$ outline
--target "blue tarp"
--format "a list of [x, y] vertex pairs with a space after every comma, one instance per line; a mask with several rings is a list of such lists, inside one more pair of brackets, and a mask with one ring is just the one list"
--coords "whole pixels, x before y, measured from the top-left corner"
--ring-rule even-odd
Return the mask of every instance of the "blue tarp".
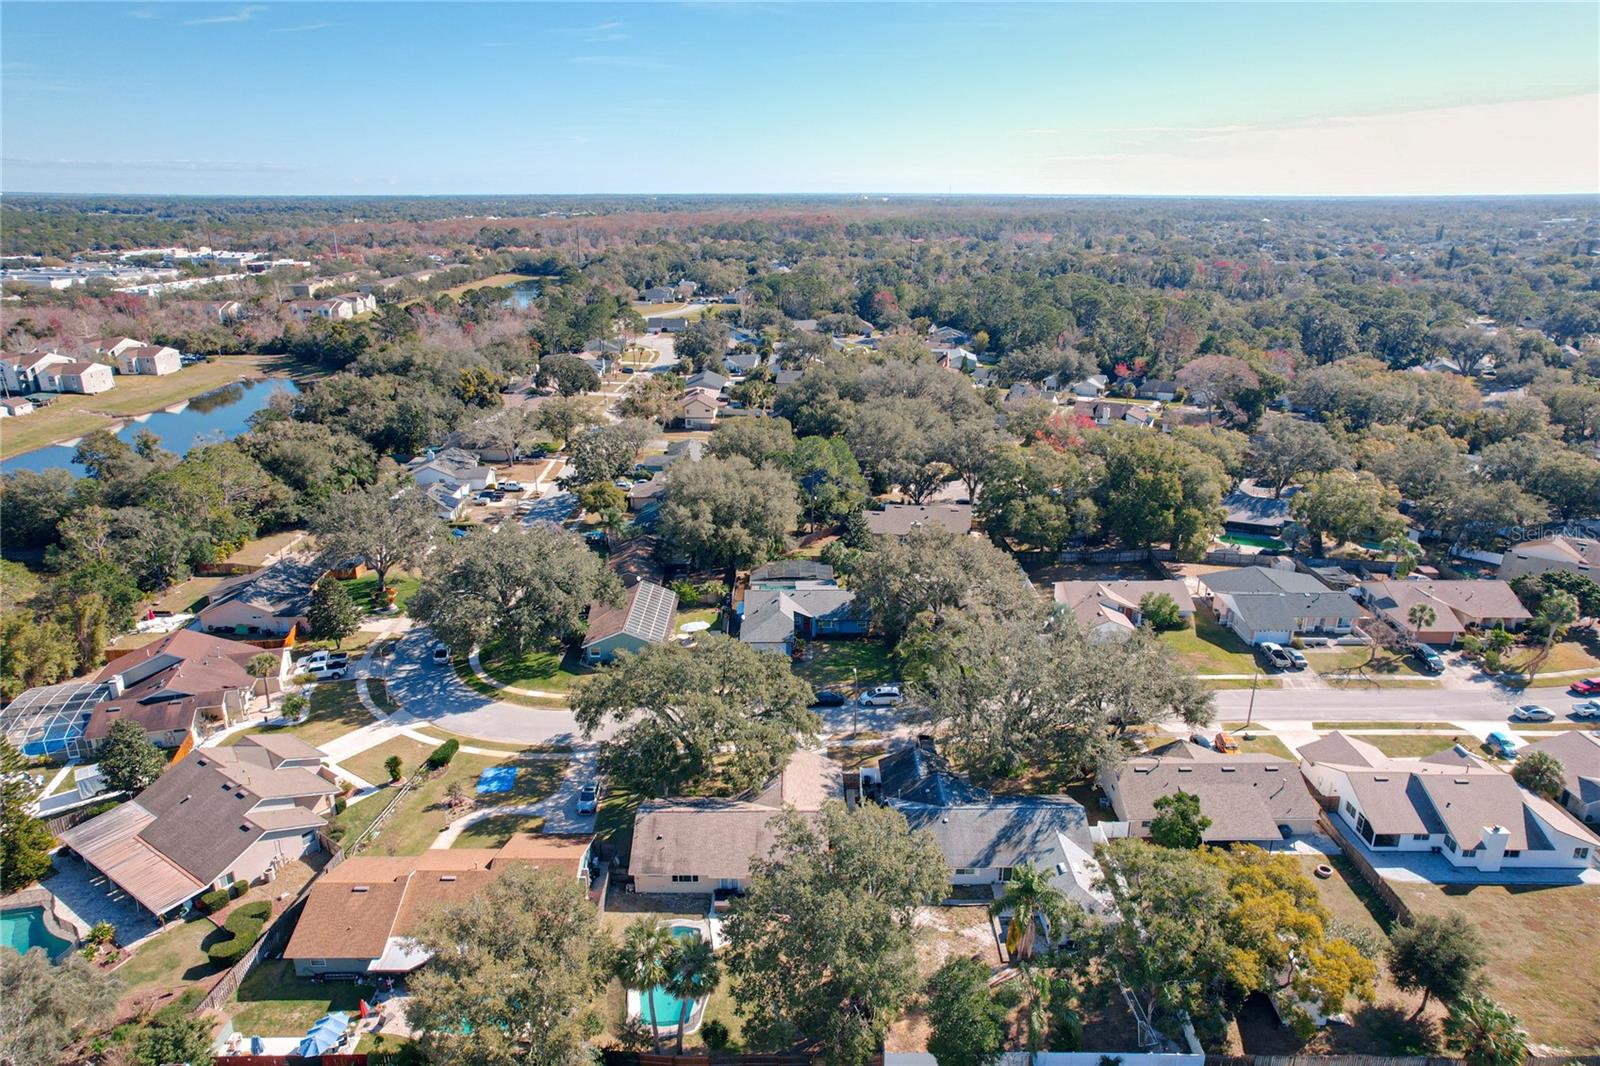
[[481, 794], [488, 794], [508, 792], [513, 788], [518, 767], [501, 765], [488, 768], [481, 773], [476, 785], [476, 793]]
[[298, 1046], [293, 1054], [303, 1057], [313, 1057], [321, 1055], [337, 1045], [347, 1029], [349, 1020], [348, 1013], [336, 1012], [325, 1015], [316, 1022]]

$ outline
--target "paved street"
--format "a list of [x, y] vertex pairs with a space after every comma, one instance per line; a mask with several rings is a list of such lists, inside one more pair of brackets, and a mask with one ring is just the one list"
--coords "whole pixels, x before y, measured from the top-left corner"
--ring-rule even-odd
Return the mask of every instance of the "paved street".
[[[1349, 687], [1342, 689], [1259, 689], [1254, 696], [1254, 718], [1279, 720], [1402, 721], [1420, 724], [1477, 721], [1505, 721], [1512, 707], [1525, 702], [1542, 702], [1560, 715], [1565, 715], [1574, 701], [1561, 689], [1533, 690], [1524, 694], [1486, 683], [1473, 690], [1449, 689], [1406, 689], [1395, 687]], [[1245, 689], [1217, 691], [1215, 700], [1220, 720], [1243, 720], [1251, 703], [1251, 691]]]
[[[463, 685], [450, 665], [431, 661], [432, 635], [419, 626], [402, 638], [381, 669], [371, 676], [387, 679], [390, 691], [409, 717], [419, 722], [433, 722], [452, 732], [485, 740], [527, 744], [564, 743], [585, 744], [570, 710], [536, 708], [493, 700]], [[609, 730], [597, 734], [595, 740], [609, 734]]]

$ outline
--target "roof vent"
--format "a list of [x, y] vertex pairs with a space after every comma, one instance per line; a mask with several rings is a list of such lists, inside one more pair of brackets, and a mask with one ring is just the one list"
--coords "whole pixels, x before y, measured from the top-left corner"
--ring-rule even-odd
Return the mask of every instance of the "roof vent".
[[1188, 766], [1181, 766], [1177, 768], [1179, 773], [1191, 773], [1193, 768]]
[[1280, 767], [1274, 765], [1271, 765], [1263, 767], [1264, 772], [1269, 773], [1275, 773], [1280, 771]]
[[1375, 776], [1373, 779], [1374, 783], [1387, 783], [1390, 779], [1386, 776]]
[[180, 802], [179, 804], [188, 802], [193, 796], [186, 794]]
[[201, 767], [208, 765], [207, 761], [203, 758], [197, 760], [197, 765]]
[[1233, 766], [1221, 766], [1221, 772], [1226, 773], [1232, 773], [1236, 771], [1236, 768]]
[[440, 875], [440, 882], [454, 882], [457, 880], [457, 876], [453, 874]]
[[251, 832], [251, 826], [247, 824], [241, 824], [239, 827], [240, 830], [244, 832]]
[[1458, 778], [1454, 779], [1454, 783], [1458, 785], [1465, 785], [1469, 784], [1469, 780], [1465, 778]]
[[369, 891], [369, 886], [365, 885], [353, 885], [351, 888], [352, 893], [365, 893]]

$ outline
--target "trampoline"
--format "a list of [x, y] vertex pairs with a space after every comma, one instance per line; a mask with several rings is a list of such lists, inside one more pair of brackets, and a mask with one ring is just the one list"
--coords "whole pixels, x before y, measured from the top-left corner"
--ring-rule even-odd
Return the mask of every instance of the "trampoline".
[[481, 795], [509, 792], [513, 788], [518, 769], [514, 766], [495, 766], [486, 769], [480, 774], [476, 786], [476, 792]]

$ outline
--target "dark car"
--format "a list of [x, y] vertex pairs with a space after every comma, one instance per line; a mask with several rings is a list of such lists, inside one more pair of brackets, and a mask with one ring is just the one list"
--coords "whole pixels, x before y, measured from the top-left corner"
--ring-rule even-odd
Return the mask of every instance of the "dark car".
[[814, 695], [813, 706], [842, 706], [848, 701], [842, 693], [830, 690], [817, 690]]
[[1445, 670], [1446, 664], [1442, 656], [1433, 648], [1425, 644], [1420, 644], [1413, 651], [1413, 655], [1421, 667], [1431, 673], [1441, 673]]

